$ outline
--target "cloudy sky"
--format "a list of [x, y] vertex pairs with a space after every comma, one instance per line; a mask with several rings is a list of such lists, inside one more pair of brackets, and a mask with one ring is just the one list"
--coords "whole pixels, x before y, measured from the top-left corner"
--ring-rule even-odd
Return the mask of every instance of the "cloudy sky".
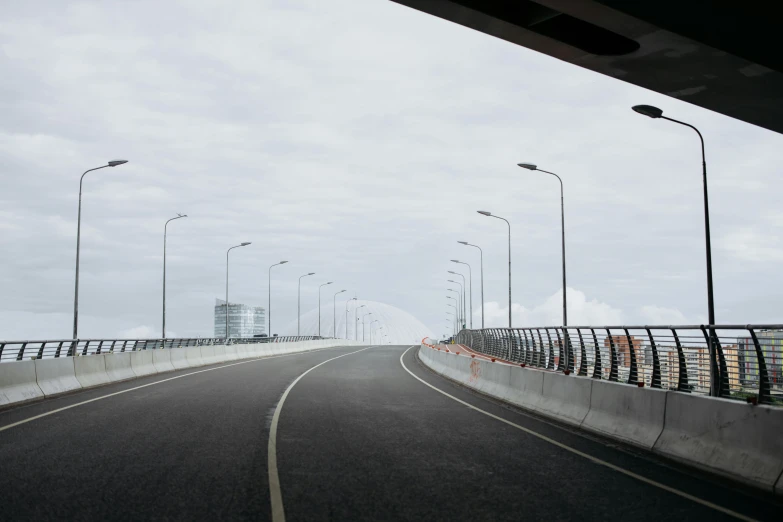
[[464, 239], [484, 248], [485, 308], [488, 325], [503, 325], [507, 311], [506, 223], [476, 214], [480, 208], [507, 217], [512, 224], [514, 325], [558, 324], [560, 279], [559, 194], [555, 178], [515, 167], [525, 160], [561, 174], [565, 187], [571, 323], [698, 323], [706, 320], [702, 203], [698, 138], [690, 129], [633, 114], [629, 106], [646, 102], [699, 127], [707, 139], [717, 320], [721, 323], [781, 322], [783, 277], [783, 180], [779, 174], [780, 135], [602, 76], [384, 0], [241, 1], [124, 2], [3, 1], [0, 40], [0, 339], [68, 338], [71, 332], [78, 182], [82, 172], [117, 157], [130, 163], [86, 175], [84, 186], [80, 310], [80, 337], [157, 336], [160, 329], [163, 224], [178, 212], [190, 215], [169, 225], [168, 330], [174, 336], [212, 335], [214, 299], [224, 295], [226, 248], [247, 240], [254, 244], [231, 252], [230, 300], [266, 306], [268, 266], [282, 259], [291, 261], [273, 271], [273, 316], [277, 325], [295, 324], [297, 276], [317, 272], [302, 282], [303, 311], [317, 306], [317, 284], [334, 281], [323, 294], [325, 303], [336, 290], [404, 309], [438, 334], [446, 332], [446, 281], [453, 257], [473, 264], [476, 323], [479, 317], [479, 252], [455, 243]]

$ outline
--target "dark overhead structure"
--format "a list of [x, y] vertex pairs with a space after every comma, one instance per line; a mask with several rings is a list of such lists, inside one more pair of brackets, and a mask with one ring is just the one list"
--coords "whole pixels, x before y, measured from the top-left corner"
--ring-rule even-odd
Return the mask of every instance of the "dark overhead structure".
[[782, 30], [775, 1], [737, 0], [530, 0], [393, 0], [399, 3], [594, 71], [778, 132], [783, 132], [783, 51], [776, 33]]

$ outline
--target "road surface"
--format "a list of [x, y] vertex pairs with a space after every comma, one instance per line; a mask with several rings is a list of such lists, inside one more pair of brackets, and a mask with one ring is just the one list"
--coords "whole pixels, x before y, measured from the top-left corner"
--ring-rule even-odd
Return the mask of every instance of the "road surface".
[[648, 455], [560, 427], [489, 400], [429, 372], [415, 357], [416, 348], [401, 346], [343, 347], [173, 372], [106, 386], [0, 411], [0, 519], [166, 520], [489, 520], [781, 520], [782, 505], [769, 496], [663, 462]]

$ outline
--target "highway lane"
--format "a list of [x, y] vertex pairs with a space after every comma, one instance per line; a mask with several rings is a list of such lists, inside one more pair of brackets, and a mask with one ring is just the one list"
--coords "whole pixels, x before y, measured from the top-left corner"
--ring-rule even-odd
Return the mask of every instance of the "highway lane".
[[[272, 417], [286, 388], [290, 390], [279, 409], [275, 453], [286, 520], [600, 520], [630, 518], [636, 520], [737, 520], [727, 514], [613, 470], [482, 413], [490, 413], [596, 458], [695, 497], [758, 520], [780, 520], [781, 505], [766, 495], [738, 490], [724, 482], [666, 464], [644, 454], [602, 442], [505, 407], [451, 383], [422, 367], [409, 347], [347, 347], [247, 362], [198, 373], [75, 407], [0, 432], [0, 519], [169, 520], [271, 520], [268, 442]], [[0, 427], [88, 399], [191, 372], [196, 369], [122, 383], [0, 412]], [[454, 397], [448, 397], [417, 380], [400, 363], [419, 378]], [[454, 398], [480, 409], [471, 409]]]
[[244, 519], [262, 520], [270, 518], [266, 447], [269, 419], [283, 390], [300, 374], [318, 363], [340, 354], [357, 350], [355, 346], [231, 363], [207, 372], [200, 368], [158, 375], [107, 386], [0, 412], [0, 427], [75, 403], [179, 375], [192, 374], [79, 406], [0, 432], [0, 519], [7, 520], [135, 520], [156, 519], [189, 520]]

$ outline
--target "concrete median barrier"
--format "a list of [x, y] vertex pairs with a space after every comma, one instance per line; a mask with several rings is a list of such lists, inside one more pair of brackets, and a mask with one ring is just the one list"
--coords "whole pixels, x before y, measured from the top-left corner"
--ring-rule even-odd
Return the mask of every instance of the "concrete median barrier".
[[152, 350], [153, 354], [153, 364], [155, 368], [157, 373], [162, 373], [172, 371], [175, 369], [171, 361], [171, 352], [175, 349], [159, 349], [155, 350]]
[[106, 354], [104, 361], [106, 368], [106, 372], [111, 382], [118, 382], [134, 378], [137, 376], [133, 371], [131, 364], [131, 352], [114, 352], [111, 354]]
[[190, 367], [199, 367], [205, 365], [202, 356], [201, 347], [189, 347], [183, 349], [186, 353], [186, 358], [188, 363]]
[[73, 357], [60, 357], [62, 358], [42, 359], [35, 360], [36, 379], [39, 387], [46, 396], [54, 395], [71, 391], [81, 389], [81, 385], [75, 375], [74, 364]]
[[527, 409], [534, 410], [539, 409], [539, 404], [543, 396], [543, 384], [545, 372], [540, 370], [514, 367], [511, 372], [509, 387], [511, 391], [508, 400], [513, 403]]
[[131, 352], [131, 367], [137, 377], [156, 374], [157, 372], [154, 365], [153, 358], [153, 350], [141, 350], [137, 351]]
[[227, 361], [227, 357], [226, 346], [222, 345], [218, 345], [214, 347], [215, 353], [215, 357], [214, 361], [217, 363], [223, 363]]
[[211, 345], [206, 345], [201, 347], [201, 358], [204, 365], [209, 365], [214, 364], [218, 362], [217, 358], [215, 354], [215, 346]]
[[105, 355], [88, 355], [73, 358], [74, 370], [75, 375], [82, 388], [85, 388], [102, 385], [111, 382], [106, 370], [105, 361]]
[[657, 453], [688, 463], [706, 470], [734, 478], [772, 492], [783, 471], [783, 409], [769, 406], [756, 406], [731, 400], [702, 397], [684, 393], [668, 392], [665, 417], [665, 426], [653, 449]]
[[170, 361], [172, 366], [175, 370], [184, 369], [191, 367], [190, 363], [187, 358], [187, 353], [186, 348], [175, 348], [170, 350]]
[[225, 347], [226, 355], [226, 361], [234, 361], [238, 359], [238, 354], [237, 345], [230, 345]]
[[594, 381], [592, 385], [589, 411], [582, 424], [582, 428], [648, 449], [652, 448], [663, 429], [666, 406], [666, 390], [643, 388], [617, 383], [601, 381]]
[[35, 363], [31, 360], [17, 361], [0, 364], [0, 406], [17, 403], [25, 402], [43, 397], [44, 395], [37, 383]]
[[592, 380], [584, 377], [568, 376], [552, 372], [544, 372], [543, 381], [542, 396], [534, 410], [548, 415], [562, 422], [578, 426], [582, 423], [590, 408], [590, 403]]

